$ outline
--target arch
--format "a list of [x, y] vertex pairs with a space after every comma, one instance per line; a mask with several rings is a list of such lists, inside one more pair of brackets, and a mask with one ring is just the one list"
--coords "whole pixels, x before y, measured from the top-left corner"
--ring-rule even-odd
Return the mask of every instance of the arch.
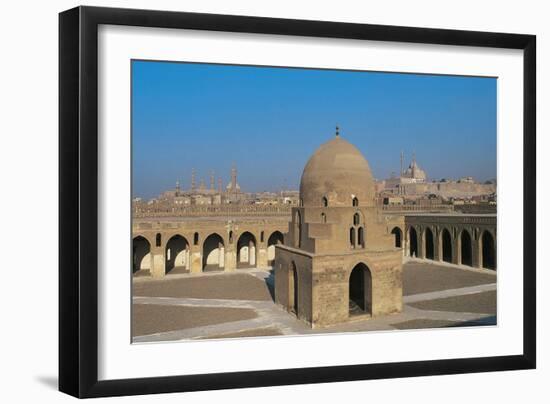
[[275, 257], [275, 245], [284, 243], [284, 238], [283, 234], [279, 231], [274, 231], [270, 236], [268, 239], [268, 249], [267, 247], [268, 263], [269, 265], [273, 265]]
[[194, 245], [198, 245], [199, 241], [199, 233], [197, 232], [195, 232], [193, 236], [193, 243]]
[[359, 202], [357, 197], [353, 197], [352, 202], [352, 206], [355, 207], [359, 206]]
[[241, 234], [238, 239], [237, 244], [237, 268], [251, 268], [256, 266], [257, 258], [256, 260], [257, 248], [256, 239], [254, 235], [247, 231]]
[[353, 225], [357, 226], [358, 225], [361, 223], [361, 215], [357, 212], [356, 212], [353, 217]]
[[296, 211], [294, 219], [294, 246], [298, 248], [301, 248], [301, 225], [302, 227], [301, 220], [301, 216], [300, 211]]
[[359, 227], [358, 230], [358, 245], [360, 248], [364, 248], [365, 246], [365, 234], [364, 236], [365, 231], [363, 227]]
[[233, 242], [233, 233], [232, 229], [229, 233], [229, 243], [232, 244]]
[[189, 268], [189, 243], [183, 236], [176, 234], [170, 238], [166, 244], [165, 251], [165, 273], [187, 272]]
[[452, 263], [452, 259], [453, 255], [452, 250], [452, 242], [451, 235], [448, 229], [444, 228], [441, 233], [442, 253], [442, 260], [446, 262]]
[[223, 238], [217, 233], [211, 233], [205, 240], [203, 244], [203, 271], [208, 271], [223, 270], [225, 265], [224, 264], [224, 253], [225, 251]]
[[397, 226], [392, 229], [391, 234], [394, 234], [394, 243], [395, 247], [401, 248], [402, 246], [402, 229]]
[[289, 278], [288, 291], [288, 307], [290, 311], [294, 313], [298, 316], [299, 310], [299, 305], [298, 307], [299, 299], [298, 276], [296, 264], [292, 260], [290, 268], [288, 272]]
[[472, 242], [470, 234], [465, 228], [461, 233], [460, 239], [461, 243], [461, 264], [464, 265], [472, 266]]
[[367, 265], [361, 262], [354, 266], [350, 274], [349, 281], [349, 316], [360, 314], [372, 314], [372, 278], [371, 273]]
[[355, 228], [353, 227], [350, 228], [349, 238], [350, 246], [351, 248], [355, 248], [356, 236]]
[[264, 234], [265, 234], [263, 230], [262, 230], [260, 234], [260, 242], [262, 242], [263, 244], [264, 240]]
[[433, 260], [434, 258], [434, 240], [433, 233], [430, 227], [427, 227], [425, 231], [425, 258], [428, 259]]
[[322, 206], [324, 207], [328, 207], [328, 201], [327, 197], [324, 196], [322, 199]]
[[136, 236], [132, 241], [132, 273], [136, 276], [142, 275], [146, 275], [150, 274], [151, 258], [150, 252], [151, 248], [150, 242], [143, 236]]
[[321, 223], [324, 223], [322, 224], [326, 223], [326, 215], [323, 211], [321, 214]]
[[482, 245], [481, 249], [482, 253], [482, 267], [489, 269], [496, 270], [496, 254], [494, 237], [489, 231], [485, 230], [482, 235], [481, 239]]
[[156, 247], [160, 247], [161, 245], [162, 238], [160, 233], [157, 233], [155, 237], [155, 243]]
[[411, 257], [418, 257], [418, 240], [417, 233], [414, 227], [412, 225], [409, 229], [409, 247], [410, 251], [409, 252]]

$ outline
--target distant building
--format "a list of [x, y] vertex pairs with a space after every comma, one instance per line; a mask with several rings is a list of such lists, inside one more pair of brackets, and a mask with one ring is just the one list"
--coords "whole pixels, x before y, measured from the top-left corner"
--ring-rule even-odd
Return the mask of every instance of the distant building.
[[404, 156], [401, 152], [401, 168], [399, 176], [392, 175], [391, 177], [377, 183], [377, 192], [383, 197], [388, 197], [393, 195], [402, 196], [406, 199], [413, 200], [436, 196], [445, 200], [458, 199], [469, 199], [477, 197], [491, 195], [496, 193], [496, 183], [488, 181], [482, 184], [477, 182], [470, 176], [463, 177], [456, 181], [447, 179], [435, 180], [430, 182], [426, 172], [418, 165], [414, 152], [412, 160], [407, 169], [403, 169], [403, 164]]

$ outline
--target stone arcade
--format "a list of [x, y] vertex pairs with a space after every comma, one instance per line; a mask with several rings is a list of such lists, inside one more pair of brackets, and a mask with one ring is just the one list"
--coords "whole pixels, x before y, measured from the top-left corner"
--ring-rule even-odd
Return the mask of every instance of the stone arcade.
[[356, 319], [361, 319], [402, 311], [402, 250], [394, 245], [394, 235], [390, 232], [396, 224], [396, 218], [383, 215], [376, 206], [374, 181], [367, 161], [356, 147], [340, 137], [337, 129], [336, 137], [320, 146], [306, 164], [301, 178], [299, 207], [292, 208], [292, 215], [284, 245], [277, 245], [275, 255], [275, 301], [313, 327], [321, 327]]

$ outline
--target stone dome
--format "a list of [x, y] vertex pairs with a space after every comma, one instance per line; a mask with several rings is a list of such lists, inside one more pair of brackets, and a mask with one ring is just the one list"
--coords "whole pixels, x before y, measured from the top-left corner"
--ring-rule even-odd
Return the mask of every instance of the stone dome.
[[353, 207], [353, 198], [357, 198], [358, 206], [374, 206], [375, 192], [374, 180], [368, 162], [359, 150], [352, 144], [338, 136], [321, 145], [309, 159], [303, 171], [300, 186], [300, 197], [302, 205], [306, 207], [319, 207], [324, 206], [323, 198], [327, 198], [328, 207], [341, 206]]

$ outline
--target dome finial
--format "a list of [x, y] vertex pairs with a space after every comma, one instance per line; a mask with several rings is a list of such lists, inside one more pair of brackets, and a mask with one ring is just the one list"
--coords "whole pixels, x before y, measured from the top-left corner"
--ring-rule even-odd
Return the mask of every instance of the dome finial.
[[340, 129], [338, 125], [336, 125], [336, 129], [335, 134], [336, 137], [339, 137], [339, 129]]

